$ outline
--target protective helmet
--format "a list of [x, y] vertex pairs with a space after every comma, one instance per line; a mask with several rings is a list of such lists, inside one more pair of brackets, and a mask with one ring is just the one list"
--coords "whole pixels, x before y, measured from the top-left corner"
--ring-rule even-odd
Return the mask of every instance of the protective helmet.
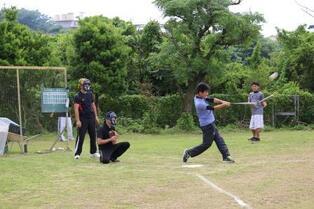
[[89, 91], [90, 89], [91, 84], [90, 80], [85, 78], [81, 78], [80, 80], [79, 78], [79, 88], [81, 88], [81, 85], [85, 91]]
[[116, 121], [117, 117], [116, 113], [112, 111], [110, 111], [106, 113], [105, 118], [106, 119], [110, 121], [113, 126], [117, 125], [116, 124]]

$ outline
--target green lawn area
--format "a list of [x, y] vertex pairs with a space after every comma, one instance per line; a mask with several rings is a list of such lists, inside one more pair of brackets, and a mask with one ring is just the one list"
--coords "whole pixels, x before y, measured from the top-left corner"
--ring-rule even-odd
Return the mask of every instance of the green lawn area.
[[[218, 192], [202, 181], [197, 175], [201, 175], [225, 190], [237, 196], [253, 208], [263, 209], [267, 208], [278, 209], [285, 208], [298, 209], [313, 208], [314, 202], [314, 131], [301, 131], [279, 130], [261, 133], [263, 140], [257, 144], [250, 144], [247, 139], [250, 135], [249, 131], [234, 131], [222, 132], [232, 155], [236, 161], [235, 165], [222, 163], [220, 155], [215, 145], [198, 157], [190, 159], [188, 164], [201, 164], [205, 166], [198, 168], [182, 168], [181, 156], [184, 148], [196, 145], [201, 141], [201, 134], [172, 134], [150, 135], [128, 134], [121, 135], [121, 141], [128, 140], [132, 146], [122, 158], [120, 163], [105, 165], [100, 164], [96, 159], [89, 158], [89, 139], [85, 138], [84, 151], [80, 160], [74, 160], [72, 152], [57, 151], [49, 154], [35, 154], [36, 151], [49, 148], [54, 139], [54, 135], [45, 135], [33, 140], [28, 146], [29, 154], [23, 155], [18, 153], [18, 146], [15, 144], [9, 154], [0, 158], [0, 207], [5, 209], [28, 208], [117, 208], [121, 209], [150, 208], [162, 209], [169, 208], [199, 208], [204, 209], [241, 208], [233, 199], [226, 195]], [[57, 147], [65, 147], [65, 143], [58, 143]], [[74, 147], [73, 141], [70, 148]]]

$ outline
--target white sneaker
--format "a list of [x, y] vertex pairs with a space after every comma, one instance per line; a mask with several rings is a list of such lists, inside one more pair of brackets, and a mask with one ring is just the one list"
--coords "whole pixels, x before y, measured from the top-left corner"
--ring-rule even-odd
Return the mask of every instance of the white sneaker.
[[93, 154], [90, 154], [90, 157], [93, 158], [100, 158], [100, 154], [97, 152]]
[[80, 159], [80, 155], [75, 155], [74, 159]]

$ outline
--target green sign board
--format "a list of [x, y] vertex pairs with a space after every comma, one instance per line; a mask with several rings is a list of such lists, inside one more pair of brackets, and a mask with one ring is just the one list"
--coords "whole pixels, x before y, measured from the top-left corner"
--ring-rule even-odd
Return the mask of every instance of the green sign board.
[[45, 88], [42, 90], [41, 97], [41, 109], [43, 113], [48, 113], [57, 112], [61, 113], [62, 112], [67, 112], [69, 104], [68, 91], [68, 89], [62, 88]]

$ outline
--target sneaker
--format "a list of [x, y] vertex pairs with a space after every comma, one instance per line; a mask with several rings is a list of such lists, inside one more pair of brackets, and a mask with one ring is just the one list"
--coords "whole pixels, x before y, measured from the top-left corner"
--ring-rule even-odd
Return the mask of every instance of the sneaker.
[[188, 159], [189, 157], [190, 159], [190, 156], [187, 151], [187, 149], [185, 149], [183, 153], [182, 159], [183, 157], [183, 162], [186, 163]]
[[234, 159], [230, 156], [228, 156], [222, 160], [224, 161], [222, 162], [231, 163], [235, 163]]
[[100, 158], [100, 154], [96, 152], [97, 153], [91, 154], [90, 153], [90, 157], [93, 158]]
[[253, 141], [255, 137], [252, 137], [247, 140], [252, 141]]
[[74, 159], [80, 159], [80, 155], [75, 155]]
[[260, 140], [260, 138], [254, 137], [253, 138], [251, 141], [254, 142], [259, 142]]

